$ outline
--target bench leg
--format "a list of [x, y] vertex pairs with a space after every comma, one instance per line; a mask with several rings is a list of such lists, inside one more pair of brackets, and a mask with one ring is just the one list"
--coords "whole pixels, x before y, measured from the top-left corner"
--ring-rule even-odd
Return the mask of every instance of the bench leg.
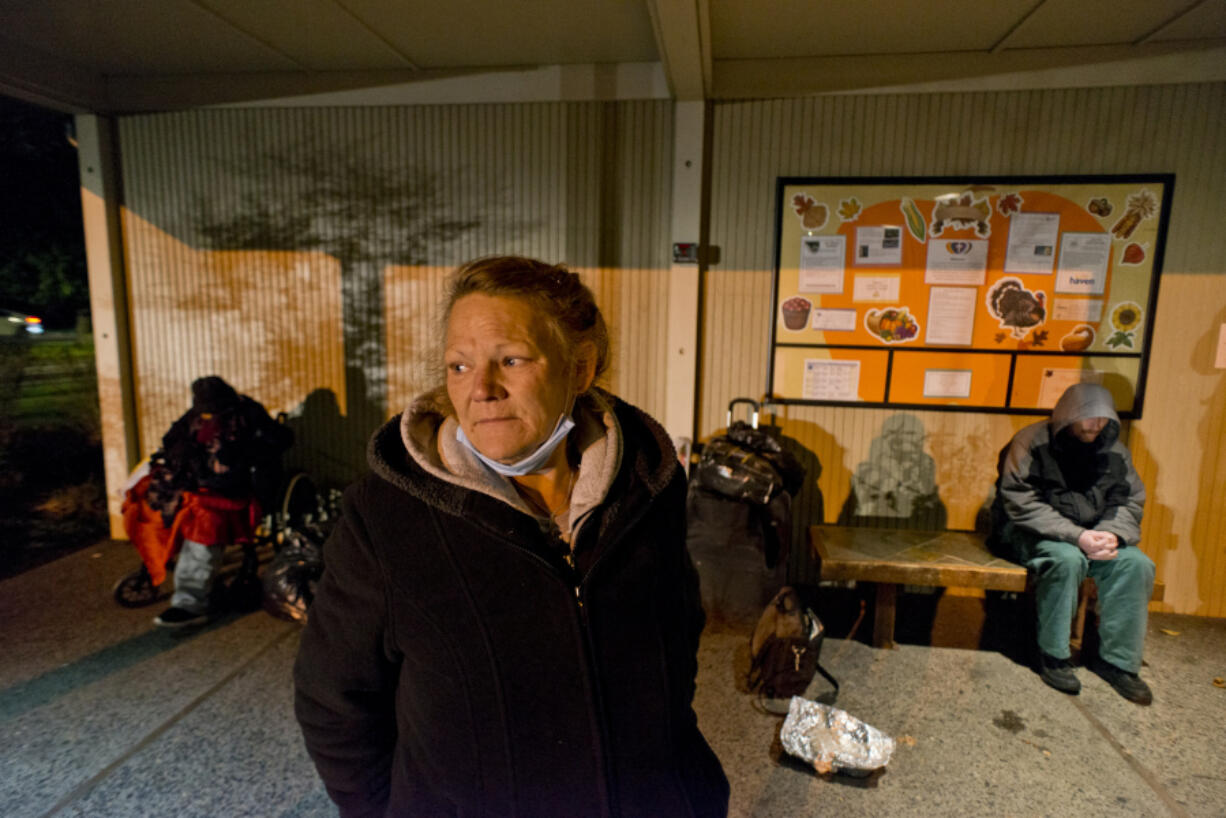
[[875, 595], [873, 641], [874, 646], [880, 648], [894, 648], [894, 640], [895, 606], [898, 586], [892, 583], [875, 583]]
[[1078, 604], [1071, 624], [1070, 647], [1072, 658], [1076, 661], [1080, 661], [1085, 635], [1085, 623], [1087, 611], [1096, 599], [1096, 585], [1092, 579], [1086, 578], [1079, 587], [1078, 596]]

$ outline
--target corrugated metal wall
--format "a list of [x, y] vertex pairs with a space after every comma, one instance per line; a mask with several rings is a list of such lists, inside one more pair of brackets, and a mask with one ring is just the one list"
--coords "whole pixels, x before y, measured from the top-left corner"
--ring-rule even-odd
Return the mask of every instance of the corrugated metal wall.
[[652, 413], [664, 410], [664, 346], [672, 142], [672, 104], [666, 101], [363, 108], [209, 110], [125, 118], [120, 123], [125, 235], [141, 446], [145, 454], [156, 448], [165, 429], [189, 404], [188, 386], [200, 374], [219, 374], [272, 409], [290, 411], [299, 440], [293, 460], [324, 479], [345, 480], [359, 467], [369, 428], [429, 385], [443, 276], [461, 260], [493, 253], [520, 253], [567, 263], [584, 275], [610, 320], [614, 347], [610, 388]]
[[[428, 383], [435, 314], [444, 273], [461, 259], [492, 252], [520, 252], [569, 263], [583, 271], [611, 321], [616, 349], [610, 387], [652, 413], [663, 412], [672, 135], [670, 101], [333, 109], [219, 110], [126, 118], [121, 123], [125, 223], [141, 442], [147, 452], [187, 402], [191, 378], [216, 371], [271, 407], [297, 411], [299, 436], [311, 446], [304, 464], [323, 474], [350, 470], [366, 430], [349, 418], [383, 416]], [[1222, 554], [1223, 513], [1215, 500], [1226, 492], [1226, 388], [1212, 358], [1218, 325], [1226, 320], [1226, 236], [1217, 226], [1226, 208], [1226, 87], [1214, 84], [997, 93], [840, 97], [718, 104], [715, 108], [711, 240], [722, 248], [722, 261], [705, 277], [699, 428], [704, 437], [722, 427], [728, 399], [763, 393], [766, 373], [775, 177], [782, 175], [976, 175], [1176, 172], [1177, 180], [1144, 419], [1132, 425], [1130, 443], [1151, 493], [1144, 542], [1167, 586], [1167, 609], [1226, 616], [1226, 554]], [[902, 446], [920, 469], [931, 468], [941, 504], [923, 519], [969, 529], [993, 479], [995, 453], [1028, 418], [969, 414], [875, 410], [789, 407], [782, 415], [785, 434], [821, 460], [821, 479], [800, 498], [796, 533], [810, 520], [838, 520], [850, 494], [853, 475], [874, 446]], [[801, 547], [792, 566], [793, 578], [813, 579]], [[915, 431], [922, 430], [922, 451], [913, 452]]]
[[[1176, 172], [1177, 181], [1156, 322], [1144, 419], [1132, 424], [1130, 442], [1139, 470], [1150, 491], [1143, 546], [1158, 564], [1158, 575], [1167, 585], [1165, 609], [1226, 617], [1226, 552], [1221, 548], [1226, 524], [1220, 501], [1226, 489], [1226, 386], [1211, 357], [1220, 324], [1226, 321], [1226, 233], [1219, 226], [1226, 209], [1226, 85], [1206, 84], [965, 94], [854, 96], [718, 104], [715, 109], [711, 241], [721, 248], [723, 261], [705, 277], [699, 431], [705, 437], [723, 426], [725, 406], [733, 396], [760, 396], [765, 388], [772, 269], [775, 177], [784, 175], [865, 176], [1060, 174]], [[994, 478], [996, 453], [1028, 418], [937, 412], [908, 412], [925, 432], [924, 453], [930, 458], [948, 526], [970, 528]], [[788, 407], [783, 431], [821, 459], [820, 504], [811, 488], [799, 516], [837, 520], [850, 493], [851, 478], [894, 413], [887, 410]], [[812, 565], [798, 547], [792, 576], [812, 580]]]

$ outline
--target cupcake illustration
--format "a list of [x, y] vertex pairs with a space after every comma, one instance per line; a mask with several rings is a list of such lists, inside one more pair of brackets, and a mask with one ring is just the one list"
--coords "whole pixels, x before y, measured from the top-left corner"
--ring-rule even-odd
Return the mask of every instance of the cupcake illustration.
[[794, 296], [785, 301], [782, 306], [783, 319], [785, 327], [790, 330], [803, 330], [807, 325], [812, 306], [809, 300], [799, 296]]

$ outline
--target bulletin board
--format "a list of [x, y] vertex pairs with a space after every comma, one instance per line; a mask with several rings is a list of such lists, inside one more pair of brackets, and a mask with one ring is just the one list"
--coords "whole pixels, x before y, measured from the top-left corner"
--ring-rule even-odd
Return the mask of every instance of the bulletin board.
[[842, 404], [1023, 414], [1046, 414], [1066, 387], [1077, 382], [1099, 383], [1111, 391], [1121, 418], [1140, 418], [1174, 178], [1171, 174], [1121, 176], [842, 178], [783, 177], [777, 180], [773, 310], [767, 395], [780, 403]]

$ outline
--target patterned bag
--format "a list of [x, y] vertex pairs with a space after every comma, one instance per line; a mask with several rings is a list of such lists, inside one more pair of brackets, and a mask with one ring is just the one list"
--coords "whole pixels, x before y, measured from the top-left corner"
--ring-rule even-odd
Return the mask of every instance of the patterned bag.
[[764, 698], [777, 699], [803, 695], [817, 672], [833, 685], [836, 697], [840, 684], [819, 664], [819, 654], [825, 633], [823, 625], [812, 611], [802, 606], [800, 598], [793, 588], [784, 586], [765, 608], [750, 640], [751, 665], [748, 677], [748, 686]]
[[767, 458], [725, 437], [716, 437], [705, 446], [694, 471], [693, 480], [702, 488], [731, 499], [762, 505], [766, 504], [772, 495], [782, 488], [782, 481], [777, 471]]

